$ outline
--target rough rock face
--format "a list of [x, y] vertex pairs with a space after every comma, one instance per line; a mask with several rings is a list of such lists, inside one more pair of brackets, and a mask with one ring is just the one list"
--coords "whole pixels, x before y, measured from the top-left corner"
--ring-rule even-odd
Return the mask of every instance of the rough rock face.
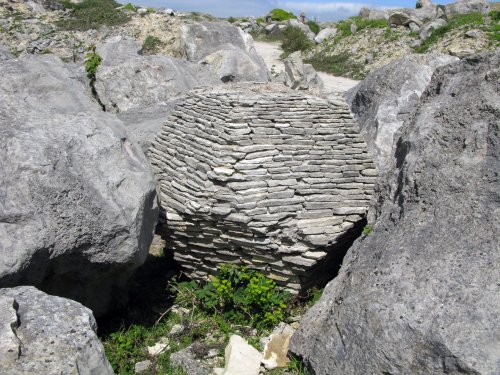
[[97, 47], [97, 53], [103, 58], [102, 65], [98, 68], [96, 76], [95, 89], [100, 100], [107, 110], [113, 112], [121, 112], [133, 109], [149, 107], [155, 105], [164, 105], [180, 94], [197, 86], [215, 84], [219, 82], [211, 72], [205, 67], [178, 59], [162, 56], [143, 56], [137, 55], [140, 47], [136, 42], [128, 38], [115, 37]]
[[317, 271], [324, 263], [361, 224], [370, 199], [376, 171], [347, 105], [341, 100], [333, 102], [293, 92], [280, 85], [237, 85], [212, 91], [202, 90], [189, 93], [182, 104], [174, 111], [153, 143], [149, 157], [160, 184], [165, 218], [161, 228], [171, 241], [166, 245], [174, 250], [176, 259], [195, 277], [202, 278], [215, 272], [219, 263], [247, 263], [292, 289], [299, 289], [312, 279], [322, 277]]
[[473, 12], [480, 12], [486, 14], [490, 9], [490, 3], [486, 0], [459, 0], [459, 1], [445, 5], [445, 9], [446, 15], [463, 14]]
[[[209, 65], [210, 69], [216, 73], [225, 82], [232, 81], [236, 82], [243, 81], [250, 81], [265, 82], [269, 81], [268, 71], [265, 63], [261, 56], [257, 54], [253, 45], [253, 40], [250, 34], [244, 32], [239, 28], [232, 25], [226, 22], [203, 22], [199, 23], [182, 25], [181, 30], [178, 49], [180, 54], [186, 57], [188, 61], [197, 62], [201, 62]], [[234, 69], [233, 73], [230, 68]]]
[[296, 51], [291, 54], [284, 60], [285, 70], [285, 85], [295, 90], [311, 90], [320, 92], [324, 89], [324, 84], [322, 80], [314, 69], [311, 64], [304, 64], [301, 51]]
[[122, 285], [133, 270], [146, 259], [158, 213], [155, 183], [144, 154], [128, 137], [122, 123], [112, 115], [103, 112], [84, 94], [85, 88], [74, 73], [55, 56], [45, 56], [8, 60], [1, 63], [0, 96], [0, 288], [21, 285], [34, 285], [47, 292], [75, 299], [92, 308], [97, 315], [103, 313], [118, 294], [114, 288]]
[[317, 42], [315, 43], [321, 43], [326, 39], [334, 38], [337, 33], [337, 29], [334, 27], [327, 27], [323, 29], [315, 36], [314, 40]]
[[10, 289], [0, 289], [0, 320], [2, 324], [0, 328], [0, 373], [13, 375], [34, 374], [115, 374], [106, 358], [103, 347], [96, 334], [97, 326], [91, 311], [77, 302], [62, 298], [48, 295], [33, 287], [23, 286]]
[[412, 55], [389, 64], [371, 73], [360, 83], [346, 93], [346, 99], [357, 119], [360, 130], [364, 136], [370, 150], [375, 159], [379, 172], [384, 172], [388, 170], [394, 157], [394, 135], [415, 108], [419, 101], [421, 95], [429, 83], [436, 68], [458, 60], [458, 58], [440, 54], [428, 54], [426, 55]]
[[438, 69], [415, 114], [402, 128], [396, 152], [397, 161], [378, 187], [376, 211], [378, 218], [371, 234], [357, 241], [344, 260], [339, 276], [327, 286], [321, 299], [306, 315], [291, 342], [292, 351], [303, 357], [317, 375], [334, 374], [473, 374], [491, 375], [500, 373], [499, 351], [500, 343], [500, 292], [498, 282], [500, 259], [498, 240], [500, 201], [498, 186], [499, 154], [498, 115], [500, 111], [500, 58], [498, 54], [467, 59]]
[[9, 59], [13, 58], [13, 57], [8, 49], [8, 48], [5, 47], [0, 45], [0, 61], [8, 60]]

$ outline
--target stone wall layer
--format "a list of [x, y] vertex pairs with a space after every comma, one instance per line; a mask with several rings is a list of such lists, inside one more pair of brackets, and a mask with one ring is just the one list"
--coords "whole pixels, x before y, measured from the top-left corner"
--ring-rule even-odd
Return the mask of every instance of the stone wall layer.
[[150, 149], [149, 157], [159, 182], [163, 211], [161, 229], [175, 255], [175, 259], [195, 278], [204, 278], [215, 273], [220, 263], [242, 263], [263, 271], [266, 275], [293, 290], [299, 290], [307, 284], [315, 269], [355, 226], [364, 219], [372, 193], [377, 171], [344, 99], [327, 100], [266, 85], [255, 85], [253, 91], [239, 85], [213, 90], [201, 89], [190, 92], [165, 123]]

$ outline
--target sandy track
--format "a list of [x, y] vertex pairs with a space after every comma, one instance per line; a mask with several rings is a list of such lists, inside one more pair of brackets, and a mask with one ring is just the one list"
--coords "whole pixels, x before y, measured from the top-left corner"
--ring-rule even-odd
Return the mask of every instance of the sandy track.
[[[281, 48], [278, 42], [262, 42], [254, 41], [254, 45], [257, 53], [261, 55], [269, 69], [277, 73], [284, 71], [284, 64], [282, 60], [279, 59], [282, 52]], [[327, 73], [319, 72], [318, 73], [324, 83], [326, 93], [342, 93], [348, 90], [357, 84], [359, 81], [354, 80], [342, 77], [338, 77]]]

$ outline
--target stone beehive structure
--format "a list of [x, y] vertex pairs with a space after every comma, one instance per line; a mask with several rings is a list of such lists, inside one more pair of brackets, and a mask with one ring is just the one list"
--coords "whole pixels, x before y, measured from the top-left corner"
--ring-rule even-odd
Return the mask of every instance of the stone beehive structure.
[[220, 263], [243, 263], [260, 270], [283, 285], [296, 290], [305, 286], [314, 270], [342, 238], [363, 219], [368, 207], [377, 173], [372, 159], [345, 102], [340, 99], [333, 101], [287, 91], [271, 85], [255, 85], [253, 90], [239, 86], [190, 92], [166, 122], [153, 143], [149, 156], [161, 187], [161, 203], [164, 211], [162, 229], [177, 261], [197, 279], [214, 273]]

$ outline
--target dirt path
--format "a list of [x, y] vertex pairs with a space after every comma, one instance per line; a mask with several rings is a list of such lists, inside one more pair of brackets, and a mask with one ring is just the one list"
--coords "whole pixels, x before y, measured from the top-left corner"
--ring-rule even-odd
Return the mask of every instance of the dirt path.
[[[282, 60], [279, 59], [282, 52], [281, 48], [278, 42], [262, 42], [254, 41], [254, 45], [257, 51], [263, 58], [269, 69], [277, 73], [284, 71], [284, 64]], [[318, 72], [324, 83], [326, 93], [342, 93], [356, 85], [359, 81], [354, 80], [342, 77], [337, 77], [333, 75], [321, 72]]]

